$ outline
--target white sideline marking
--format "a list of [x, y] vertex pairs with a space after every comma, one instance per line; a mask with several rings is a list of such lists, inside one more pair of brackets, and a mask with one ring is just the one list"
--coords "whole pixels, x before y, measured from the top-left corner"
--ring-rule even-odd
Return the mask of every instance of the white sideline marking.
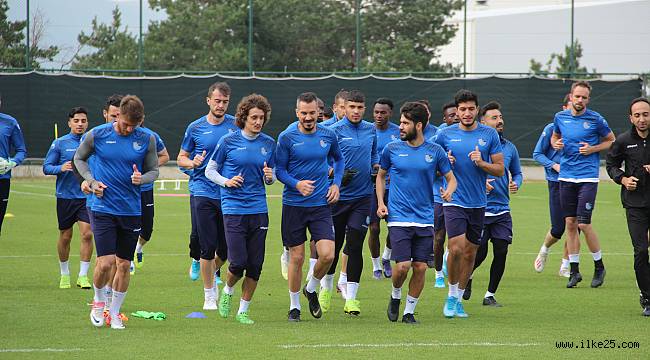
[[525, 347], [540, 346], [540, 343], [503, 343], [481, 342], [467, 342], [465, 343], [399, 343], [377, 344], [359, 344], [361, 343], [353, 344], [290, 344], [278, 345], [279, 348], [286, 349], [293, 349], [308, 348], [312, 349], [319, 348], [382, 348], [405, 347]]
[[0, 353], [19, 353], [42, 352], [73, 352], [84, 351], [84, 349], [76, 348], [67, 349], [47, 348], [37, 349], [39, 348], [26, 348], [24, 349], [0, 349]]

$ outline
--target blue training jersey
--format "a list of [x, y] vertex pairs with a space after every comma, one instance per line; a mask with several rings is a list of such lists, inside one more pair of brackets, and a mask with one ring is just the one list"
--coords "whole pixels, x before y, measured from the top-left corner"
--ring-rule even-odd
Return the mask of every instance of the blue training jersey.
[[[334, 184], [340, 187], [343, 169], [343, 157], [335, 133], [327, 127], [318, 124], [315, 133], [309, 134], [302, 133], [296, 124], [290, 124], [279, 136], [275, 155], [276, 175], [279, 181], [284, 184], [283, 197], [283, 204], [292, 206], [307, 207], [322, 206], [327, 204], [326, 195], [330, 185], [328, 177], [329, 171], [328, 158], [334, 159]], [[313, 180], [315, 189], [309, 196], [302, 196], [296, 188], [296, 184], [302, 180]]]
[[458, 184], [451, 203], [444, 202], [443, 206], [457, 206], [467, 208], [482, 208], [487, 206], [486, 185], [487, 173], [481, 169], [470, 159], [469, 154], [478, 146], [484, 161], [491, 162], [491, 156], [502, 152], [499, 136], [495, 129], [479, 123], [474, 130], [468, 131], [462, 130], [457, 123], [440, 131], [437, 135], [436, 141], [446, 152], [450, 151], [455, 158], [455, 162], [452, 166]]
[[274, 156], [276, 144], [274, 139], [265, 134], [261, 133], [253, 140], [246, 138], [240, 130], [222, 137], [212, 158], [217, 164], [217, 171], [224, 177], [229, 179], [240, 174], [244, 179], [243, 185], [238, 188], [222, 187], [221, 192], [221, 205], [223, 214], [234, 215], [241, 215], [267, 213], [266, 191], [263, 171], [264, 163], [271, 168], [275, 168], [275, 161]]
[[552, 147], [550, 143], [554, 127], [553, 123], [546, 125], [538, 140], [533, 153], [533, 159], [545, 168], [545, 177], [547, 181], [558, 182], [558, 174], [552, 167], [555, 163], [560, 164], [562, 151], [563, 150], [557, 151]]
[[[399, 126], [389, 121], [387, 129], [383, 130], [376, 128], [377, 144], [377, 153], [379, 158], [380, 158], [384, 148], [389, 142], [400, 140]], [[386, 186], [387, 190], [390, 186], [390, 182], [387, 177]]]
[[144, 174], [143, 165], [153, 135], [139, 127], [135, 128], [131, 134], [125, 136], [117, 134], [111, 122], [94, 128], [89, 131], [93, 135], [94, 149], [94, 162], [91, 171], [95, 180], [103, 183], [107, 186], [101, 198], [93, 197], [91, 210], [121, 216], [141, 216], [141, 209], [140, 186], [132, 184], [131, 179], [133, 172], [133, 163]]
[[[156, 152], [158, 153], [164, 150], [165, 149], [165, 145], [163, 141], [159, 135], [155, 132], [148, 128], [142, 127], [141, 127], [143, 130], [149, 133], [155, 137], [156, 141]], [[143, 192], [153, 190], [154, 185], [153, 183], [149, 183], [147, 184], [143, 184], [140, 188], [141, 192]]]
[[[27, 154], [23, 135], [17, 120], [8, 114], [0, 113], [0, 157], [1, 157], [7, 160], [12, 160], [19, 166], [24, 160]], [[7, 173], [0, 175], [0, 179], [7, 179], [11, 178], [11, 171], [7, 172]], [[10, 157], [13, 150], [14, 156]]]
[[380, 167], [390, 173], [392, 186], [388, 200], [388, 226], [433, 226], [434, 213], [432, 200], [433, 196], [433, 183], [437, 173], [446, 174], [450, 171], [451, 167], [445, 152], [438, 144], [432, 143], [426, 141], [418, 147], [413, 147], [402, 141], [395, 141], [387, 144], [381, 156]]
[[357, 171], [349, 183], [341, 188], [340, 195], [340, 201], [352, 200], [371, 195], [373, 192], [373, 186], [371, 176], [373, 165], [378, 164], [377, 141], [376, 133], [374, 124], [363, 120], [356, 124], [353, 123], [345, 117], [330, 127], [336, 134], [341, 151], [345, 160], [345, 169], [349, 170], [353, 169]]
[[[514, 144], [506, 139], [501, 138], [501, 142], [504, 160], [504, 175], [500, 177], [495, 177], [488, 174], [488, 180], [494, 188], [487, 194], [487, 206], [485, 212], [486, 216], [498, 215], [510, 211], [509, 203], [510, 199], [509, 194], [509, 182], [511, 177], [513, 182], [515, 182], [520, 189], [523, 179], [520, 162], [519, 154]], [[490, 181], [490, 178], [495, 180]]]
[[569, 109], [556, 113], [554, 120], [554, 132], [561, 135], [564, 145], [560, 163], [560, 171], [558, 180], [578, 183], [581, 182], [598, 182], [599, 178], [599, 164], [600, 160], [599, 153], [594, 153], [587, 155], [580, 154], [579, 149], [582, 145], [580, 143], [585, 142], [592, 146], [600, 144], [600, 138], [607, 136], [611, 131], [606, 120], [598, 113], [587, 108], [584, 113], [574, 117]]
[[181, 147], [181, 149], [189, 153], [192, 160], [196, 154], [201, 154], [206, 151], [205, 159], [201, 165], [193, 169], [191, 178], [193, 195], [198, 196], [207, 197], [213, 199], [220, 200], [220, 186], [208, 179], [205, 175], [205, 169], [209, 160], [212, 156], [220, 139], [225, 135], [241, 130], [235, 124], [235, 119], [232, 115], [226, 114], [222, 122], [218, 125], [214, 125], [208, 122], [207, 116], [203, 116], [190, 124], [187, 128]]
[[43, 172], [47, 175], [56, 175], [56, 197], [63, 199], [83, 199], [87, 197], [81, 190], [79, 180], [74, 174], [72, 170], [68, 171], [61, 171], [62, 165], [67, 162], [72, 162], [75, 153], [81, 141], [81, 135], [69, 133], [53, 141], [50, 148], [47, 153], [43, 165]]

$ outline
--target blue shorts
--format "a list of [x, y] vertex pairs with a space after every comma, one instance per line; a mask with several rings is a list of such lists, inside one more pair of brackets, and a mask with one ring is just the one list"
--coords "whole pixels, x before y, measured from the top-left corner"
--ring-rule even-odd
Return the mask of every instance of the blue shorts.
[[86, 198], [78, 199], [69, 199], [57, 198], [56, 205], [58, 225], [59, 230], [64, 230], [69, 229], [78, 221], [90, 223], [90, 221], [86, 207]]
[[93, 230], [97, 256], [115, 255], [119, 258], [126, 260], [132, 261], [140, 230], [140, 216], [119, 216], [95, 211], [92, 212], [93, 220]]
[[559, 182], [555, 181], [548, 181], [549, 201], [549, 205], [551, 226], [550, 233], [554, 238], [559, 239], [563, 236], [565, 229], [565, 221], [560, 199], [560, 186]]
[[482, 230], [483, 228], [485, 208], [464, 208], [457, 206], [444, 206], [445, 227], [449, 238], [450, 239], [457, 236], [465, 234], [468, 241], [476, 245], [480, 244]]
[[434, 202], [434, 231], [443, 231], [446, 229], [445, 224], [445, 219], [444, 215], [443, 204], [442, 203]]
[[221, 210], [221, 204], [220, 200], [210, 198], [201, 196], [194, 196], [194, 200], [192, 204], [194, 207], [194, 214], [196, 221], [197, 229], [201, 252], [200, 259], [209, 260], [213, 260], [216, 254], [220, 259], [225, 261], [227, 258], [227, 245], [224, 232], [223, 216]]
[[390, 226], [388, 229], [392, 247], [392, 252], [391, 259], [398, 263], [406, 261], [420, 262], [425, 263], [433, 260], [433, 242], [434, 232], [433, 227], [414, 227]]
[[306, 230], [308, 229], [311, 235], [312, 240], [316, 241], [323, 240], [334, 240], [334, 229], [332, 219], [332, 213], [330, 207], [326, 205], [311, 207], [300, 207], [283, 204], [282, 210], [281, 229], [283, 245], [286, 247], [293, 247], [298, 246], [307, 241]]
[[144, 240], [149, 241], [151, 237], [153, 231], [154, 219], [154, 194], [153, 189], [147, 191], [141, 192], [141, 217], [142, 229], [140, 235]]
[[[371, 198], [370, 219], [369, 223], [379, 223], [380, 218], [379, 218], [377, 214], [378, 206], [376, 192], [376, 190]], [[388, 199], [389, 189], [385, 189], [384, 196], [384, 202], [387, 206], [388, 204]]]
[[228, 248], [229, 271], [240, 278], [246, 271], [246, 277], [250, 278], [256, 281], [259, 280], [264, 260], [265, 248], [265, 241], [268, 229], [269, 222], [267, 213], [259, 214], [235, 215], [223, 215], [224, 220], [225, 236]]
[[597, 193], [598, 183], [594, 183], [590, 182], [586, 183], [576, 183], [560, 181], [560, 197], [562, 209], [564, 217], [576, 217], [579, 224], [590, 224], [593, 210], [595, 206], [595, 202]]
[[503, 240], [510, 244], [512, 243], [513, 229], [511, 216], [509, 212], [495, 216], [485, 216], [484, 222], [483, 233], [481, 239], [481, 243], [496, 239]]

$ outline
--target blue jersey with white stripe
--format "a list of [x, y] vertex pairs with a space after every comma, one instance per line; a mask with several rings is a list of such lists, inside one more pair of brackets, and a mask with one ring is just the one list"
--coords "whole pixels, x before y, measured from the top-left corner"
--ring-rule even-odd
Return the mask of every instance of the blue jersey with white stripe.
[[448, 159], [443, 149], [437, 144], [425, 141], [419, 147], [413, 147], [404, 141], [395, 141], [387, 144], [381, 156], [380, 167], [390, 173], [392, 186], [388, 196], [388, 226], [433, 226], [432, 222], [434, 217], [433, 204], [433, 185], [436, 173], [447, 174], [451, 169]]
[[520, 189], [523, 179], [520, 162], [519, 154], [514, 144], [506, 139], [501, 138], [501, 142], [504, 160], [504, 175], [500, 177], [496, 177], [488, 174], [488, 180], [494, 188], [487, 194], [487, 205], [485, 210], [486, 216], [495, 215], [510, 211], [509, 202], [509, 182], [511, 177], [513, 182], [515, 182]]
[[345, 160], [345, 170], [353, 169], [357, 171], [349, 183], [341, 188], [340, 195], [340, 201], [352, 200], [371, 195], [373, 192], [373, 186], [371, 176], [373, 165], [378, 164], [377, 143], [376, 133], [374, 124], [363, 120], [358, 123], [353, 123], [346, 116], [330, 127], [336, 134], [341, 151]]
[[47, 153], [43, 165], [43, 172], [47, 175], [56, 175], [56, 197], [63, 199], [83, 199], [87, 196], [81, 191], [79, 180], [74, 174], [72, 170], [68, 171], [61, 171], [63, 163], [72, 162], [75, 153], [81, 141], [81, 135], [69, 133], [53, 141], [50, 148]]
[[600, 138], [605, 137], [612, 132], [606, 120], [598, 113], [587, 108], [583, 114], [576, 116], [573, 115], [570, 110], [566, 110], [556, 113], [554, 120], [554, 132], [561, 135], [564, 145], [560, 163], [560, 171], [558, 179], [562, 181], [577, 182], [598, 182], [599, 176], [599, 164], [600, 160], [599, 153], [594, 153], [587, 155], [580, 154], [579, 149], [582, 145], [579, 143], [587, 143], [591, 146], [595, 146], [601, 143]]
[[[165, 145], [163, 141], [159, 135], [155, 132], [148, 128], [142, 127], [141, 127], [144, 131], [149, 133], [155, 137], [156, 141], [156, 152], [158, 153], [164, 150], [165, 149]], [[144, 184], [140, 186], [142, 192], [153, 190], [154, 183], [149, 183], [148, 184]]]
[[545, 177], [547, 181], [557, 182], [559, 174], [552, 168], [554, 164], [559, 164], [561, 158], [562, 150], [558, 151], [553, 148], [550, 143], [554, 127], [553, 123], [546, 125], [536, 144], [533, 154], [533, 158], [541, 165], [545, 168]]
[[[340, 163], [343, 159], [335, 133], [327, 127], [317, 124], [316, 131], [310, 134], [303, 134], [296, 124], [292, 124], [279, 135], [275, 154], [276, 174], [278, 180], [284, 184], [283, 197], [283, 204], [302, 207], [311, 207], [327, 205], [326, 195], [330, 185], [329, 174], [328, 158]], [[302, 196], [296, 188], [297, 183], [302, 180], [313, 180], [314, 191], [308, 196]], [[335, 178], [334, 183], [340, 187], [340, 173]]]
[[221, 204], [223, 214], [234, 215], [241, 215], [267, 213], [266, 193], [263, 168], [265, 163], [269, 168], [275, 168], [274, 154], [276, 145], [274, 139], [267, 135], [261, 133], [253, 140], [247, 138], [239, 131], [222, 137], [212, 158], [217, 164], [217, 171], [224, 177], [228, 179], [238, 175], [244, 178], [243, 186], [236, 188], [225, 187], [221, 189]]
[[458, 184], [451, 203], [444, 202], [443, 205], [447, 206], [451, 205], [467, 208], [482, 208], [487, 206], [486, 185], [487, 173], [481, 169], [470, 159], [469, 154], [478, 146], [483, 161], [490, 162], [491, 156], [502, 152], [499, 136], [495, 129], [479, 123], [475, 129], [468, 131], [461, 129], [457, 123], [440, 131], [437, 135], [436, 141], [446, 152], [450, 151], [455, 158], [455, 162], [452, 166]]
[[[17, 120], [8, 114], [0, 113], [0, 157], [1, 157], [7, 160], [12, 160], [19, 166], [24, 160], [27, 154], [23, 135]], [[7, 173], [0, 175], [0, 179], [7, 179], [11, 178], [11, 171], [7, 172]], [[14, 152], [14, 156], [10, 157], [12, 152]]]
[[218, 125], [214, 125], [208, 122], [207, 116], [203, 116], [190, 124], [187, 128], [181, 147], [181, 149], [189, 153], [189, 158], [193, 159], [195, 155], [200, 154], [205, 151], [205, 159], [201, 165], [193, 169], [191, 181], [192, 181], [193, 196], [198, 196], [207, 197], [213, 199], [220, 200], [220, 186], [208, 179], [205, 175], [205, 169], [210, 158], [213, 154], [220, 139], [229, 133], [236, 132], [240, 130], [235, 124], [235, 119], [232, 115], [226, 114], [222, 122]]

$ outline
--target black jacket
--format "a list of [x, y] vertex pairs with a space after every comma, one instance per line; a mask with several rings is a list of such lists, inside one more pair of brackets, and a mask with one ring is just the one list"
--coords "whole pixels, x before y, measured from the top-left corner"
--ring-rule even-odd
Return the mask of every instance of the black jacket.
[[[633, 176], [639, 179], [637, 183], [637, 188], [633, 191], [628, 191], [623, 185], [621, 188], [621, 200], [625, 208], [638, 207], [650, 207], [650, 175], [644, 170], [643, 165], [650, 165], [650, 136], [645, 139], [640, 137], [633, 126], [632, 129], [620, 134], [608, 152], [606, 160], [606, 168], [609, 175], [616, 183], [621, 184], [622, 177], [628, 177]], [[623, 162], [625, 163], [625, 170], [620, 170]]]

